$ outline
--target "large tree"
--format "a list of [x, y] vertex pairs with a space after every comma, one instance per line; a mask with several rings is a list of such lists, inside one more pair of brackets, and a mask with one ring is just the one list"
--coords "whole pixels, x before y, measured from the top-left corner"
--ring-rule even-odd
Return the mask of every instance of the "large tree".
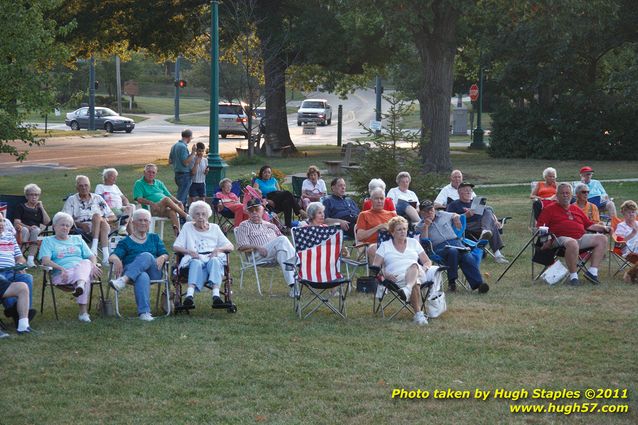
[[56, 64], [66, 60], [66, 50], [55, 40], [70, 27], [58, 27], [54, 21], [48, 17], [59, 1], [55, 0], [43, 0], [36, 2], [25, 0], [0, 0], [0, 20], [3, 24], [0, 29], [0, 80], [0, 152], [14, 156], [19, 160], [23, 160], [28, 153], [13, 142], [20, 141], [30, 146], [42, 144], [42, 140], [36, 139], [29, 126], [23, 124], [27, 112], [39, 112], [43, 113], [51, 111], [55, 105], [55, 92], [51, 88], [54, 76], [50, 73]]

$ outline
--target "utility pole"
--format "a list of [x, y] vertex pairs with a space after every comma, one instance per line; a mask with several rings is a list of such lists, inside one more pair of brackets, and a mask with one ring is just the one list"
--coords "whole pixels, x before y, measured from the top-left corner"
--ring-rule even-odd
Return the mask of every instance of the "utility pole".
[[483, 72], [483, 68], [482, 64], [479, 73], [479, 90], [478, 105], [477, 122], [477, 126], [473, 134], [473, 141], [470, 146], [470, 148], [475, 149], [484, 149], [485, 147], [483, 136], [484, 136], [484, 131], [481, 126], [481, 122], [482, 108], [484, 79]]
[[117, 110], [118, 114], [122, 115], [122, 95], [121, 72], [121, 63], [119, 55], [115, 55], [116, 77], [116, 82]]
[[175, 63], [175, 86], [174, 109], [174, 120], [176, 123], [180, 121], [179, 100], [180, 94], [180, 87], [179, 83], [180, 79], [180, 64], [181, 54], [177, 56]]
[[95, 75], [94, 58], [92, 55], [90, 59], [89, 74], [89, 117], [88, 130], [93, 131], [95, 130]]

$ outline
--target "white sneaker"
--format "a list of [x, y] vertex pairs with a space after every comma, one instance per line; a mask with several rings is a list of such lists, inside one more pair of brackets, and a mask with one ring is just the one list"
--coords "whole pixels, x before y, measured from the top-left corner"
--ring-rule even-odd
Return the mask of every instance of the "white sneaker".
[[487, 229], [486, 229], [482, 231], [479, 237], [479, 240], [490, 240], [493, 235], [491, 231]]
[[139, 315], [139, 318], [140, 320], [149, 322], [154, 320], [154, 317], [150, 314], [152, 313], [143, 313]]
[[78, 320], [85, 323], [90, 323], [91, 321], [90, 317], [88, 313], [83, 313], [78, 316]]
[[379, 284], [377, 284], [376, 295], [375, 295], [377, 299], [382, 299], [385, 294], [386, 290], [386, 289], [383, 285]]
[[85, 283], [83, 282], [77, 284], [72, 294], [76, 298], [80, 296], [84, 293], [85, 285]]
[[128, 234], [126, 226], [120, 226], [118, 230], [118, 234], [121, 236], [127, 236]]
[[122, 275], [122, 277], [115, 279], [111, 280], [109, 283], [112, 288], [118, 292], [126, 288], [126, 283], [124, 278]]
[[408, 302], [406, 301], [410, 300], [411, 294], [411, 288], [410, 288], [406, 286], [399, 290], [399, 296], [402, 300]]
[[426, 325], [428, 324], [428, 320], [427, 319], [422, 311], [417, 311], [419, 312], [415, 313], [413, 320], [414, 323], [420, 326]]
[[26, 265], [28, 268], [32, 268], [36, 267], [34, 260], [35, 259], [28, 258], [30, 259], [27, 259]]
[[508, 264], [509, 262], [504, 255], [500, 254], [495, 256], [495, 262], [499, 264]]

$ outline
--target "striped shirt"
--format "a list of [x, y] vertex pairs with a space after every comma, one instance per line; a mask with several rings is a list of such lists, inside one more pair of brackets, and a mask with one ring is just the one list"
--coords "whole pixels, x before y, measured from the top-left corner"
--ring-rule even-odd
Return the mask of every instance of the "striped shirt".
[[16, 265], [15, 259], [22, 256], [22, 253], [16, 240], [14, 235], [9, 231], [5, 230], [0, 237], [0, 268], [11, 267]]
[[241, 248], [247, 246], [255, 246], [262, 247], [282, 234], [274, 224], [262, 221], [260, 224], [256, 224], [247, 219], [241, 223], [236, 232], [238, 248]]
[[[207, 158], [202, 157], [195, 172], [192, 176], [192, 183], [205, 183], [206, 176], [205, 172], [208, 166]], [[191, 170], [193, 166], [194, 167], [196, 159], [193, 159], [190, 164]]]

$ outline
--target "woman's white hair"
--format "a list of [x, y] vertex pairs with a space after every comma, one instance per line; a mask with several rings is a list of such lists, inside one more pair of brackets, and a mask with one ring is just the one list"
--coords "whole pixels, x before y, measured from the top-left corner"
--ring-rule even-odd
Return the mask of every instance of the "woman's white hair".
[[189, 215], [193, 216], [198, 209], [203, 209], [206, 213], [208, 218], [212, 216], [212, 210], [209, 204], [203, 201], [196, 201], [192, 203], [191, 203], [188, 211]]
[[306, 211], [310, 220], [314, 220], [314, 219], [319, 212], [325, 210], [325, 209], [324, 205], [320, 202], [313, 202], [308, 205], [308, 206]]
[[117, 177], [119, 173], [118, 172], [115, 168], [107, 168], [103, 170], [102, 175], [103, 180], [104, 182], [106, 178], [110, 173], [114, 174], [116, 178]]
[[32, 193], [36, 192], [40, 194], [42, 192], [40, 188], [37, 184], [33, 183], [29, 183], [31, 184], [27, 184], [24, 188], [24, 192], [25, 196], [30, 192]]
[[575, 186], [573, 194], [577, 194], [581, 192], [580, 191], [584, 189], [588, 189], [588, 185], [584, 183], [579, 183]]
[[396, 182], [398, 185], [402, 178], [408, 178], [409, 182], [411, 182], [411, 177], [409, 173], [410, 172], [404, 171], [401, 172], [400, 171], [396, 177]]
[[548, 167], [543, 171], [542, 175], [544, 179], [546, 178], [547, 174], [553, 172], [556, 178], [558, 177], [556, 169], [552, 167]]
[[385, 191], [381, 188], [374, 188], [370, 193], [370, 197], [373, 198], [377, 193], [381, 195], [381, 196], [385, 198]]
[[379, 188], [377, 189], [381, 189], [384, 193], [385, 195], [386, 186], [385, 182], [381, 179], [375, 178], [370, 180], [368, 187], [369, 191], [369, 194], [372, 195], [373, 190]]
[[142, 216], [146, 217], [149, 220], [151, 220], [151, 214], [148, 210], [140, 208], [135, 210], [132, 215], [132, 220], [134, 221], [141, 217]]
[[52, 222], [53, 226], [55, 226], [61, 223], [61, 222], [65, 222], [73, 226], [74, 222], [73, 217], [70, 215], [64, 212], [59, 212], [54, 215]]

